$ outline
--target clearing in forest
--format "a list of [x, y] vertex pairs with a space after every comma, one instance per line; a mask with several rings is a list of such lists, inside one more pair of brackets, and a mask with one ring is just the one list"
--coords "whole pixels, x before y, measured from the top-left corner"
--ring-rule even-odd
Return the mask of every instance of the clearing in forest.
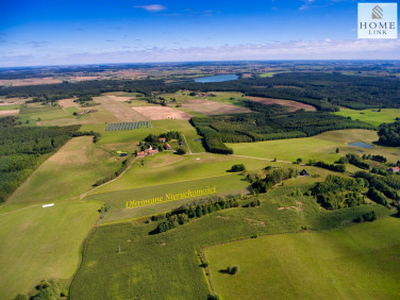
[[253, 112], [246, 108], [233, 105], [224, 103], [218, 103], [213, 101], [203, 100], [198, 100], [192, 99], [185, 102], [187, 103], [182, 104], [182, 107], [190, 110], [195, 112], [207, 115], [232, 114], [247, 113]]
[[278, 99], [269, 98], [257, 97], [246, 97], [247, 99], [260, 103], [268, 105], [277, 104], [283, 106], [289, 107], [290, 108], [289, 112], [293, 112], [298, 110], [303, 109], [306, 111], [316, 111], [316, 109], [314, 106], [290, 100]]
[[132, 110], [136, 112], [141, 115], [142, 115], [151, 120], [177, 119], [184, 119], [188, 120], [193, 116], [183, 111], [182, 111], [168, 107], [160, 106], [143, 106], [141, 107], [132, 107]]
[[97, 103], [100, 103], [104, 109], [105, 108], [108, 111], [115, 115], [115, 117], [119, 119], [122, 122], [143, 121], [147, 120], [145, 116], [138, 111], [131, 109], [127, 108], [127, 106], [120, 102], [113, 99], [108, 96], [103, 96], [99, 97], [95, 97], [93, 100]]

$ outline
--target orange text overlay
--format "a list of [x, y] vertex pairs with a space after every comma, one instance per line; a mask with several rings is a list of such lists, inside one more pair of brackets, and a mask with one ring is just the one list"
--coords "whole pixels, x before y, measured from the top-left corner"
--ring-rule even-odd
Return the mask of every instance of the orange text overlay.
[[168, 193], [164, 195], [166, 196], [156, 197], [152, 198], [143, 200], [136, 200], [126, 201], [126, 208], [131, 209], [135, 207], [153, 204], [164, 202], [180, 200], [190, 198], [209, 195], [215, 194], [218, 192], [217, 191], [216, 187], [210, 187], [206, 188], [192, 191], [190, 189], [184, 192], [180, 193], [172, 194], [174, 193]]

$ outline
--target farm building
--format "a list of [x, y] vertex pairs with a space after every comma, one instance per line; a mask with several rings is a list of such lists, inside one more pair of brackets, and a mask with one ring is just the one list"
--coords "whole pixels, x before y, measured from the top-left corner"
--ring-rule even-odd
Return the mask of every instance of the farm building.
[[390, 173], [396, 173], [400, 172], [400, 167], [393, 167], [388, 170]]
[[136, 154], [136, 157], [144, 157], [145, 156], [145, 152], [143, 151], [139, 152]]
[[166, 142], [166, 138], [165, 137], [161, 137], [161, 139], [160, 137], [158, 141], [161, 143], [165, 143]]
[[154, 150], [149, 149], [145, 151], [148, 155], [153, 155], [159, 152], [159, 150], [158, 149], [154, 149]]
[[304, 169], [298, 174], [301, 176], [306, 176], [306, 177], [310, 176], [308, 172], [306, 172], [308, 171]]
[[172, 148], [168, 143], [164, 143], [166, 144], [164, 145], [167, 151], [168, 150], [172, 149]]

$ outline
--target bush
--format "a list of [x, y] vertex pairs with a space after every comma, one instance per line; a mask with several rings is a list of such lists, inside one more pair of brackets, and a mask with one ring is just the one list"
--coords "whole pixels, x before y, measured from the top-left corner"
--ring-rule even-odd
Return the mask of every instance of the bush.
[[176, 154], [181, 155], [182, 155], [186, 154], [186, 152], [183, 148], [179, 148], [176, 152]]
[[229, 274], [232, 275], [234, 275], [239, 272], [239, 266], [233, 266], [230, 270]]
[[236, 164], [232, 166], [230, 171], [233, 172], [237, 172], [244, 171], [245, 169], [245, 168], [244, 164]]

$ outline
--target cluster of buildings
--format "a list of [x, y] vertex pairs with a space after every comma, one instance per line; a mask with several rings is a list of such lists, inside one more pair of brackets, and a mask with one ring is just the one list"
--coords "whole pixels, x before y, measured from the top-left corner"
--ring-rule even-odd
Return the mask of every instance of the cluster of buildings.
[[[150, 144], [148, 148], [143, 151], [138, 152], [136, 155], [136, 157], [145, 157], [151, 155], [153, 155], [160, 152], [159, 151], [158, 149], [153, 149], [153, 148]], [[164, 138], [159, 138], [158, 142], [165, 144], [163, 145], [166, 150], [171, 150], [172, 148], [170, 144], [166, 142], [166, 138], [162, 137]]]

